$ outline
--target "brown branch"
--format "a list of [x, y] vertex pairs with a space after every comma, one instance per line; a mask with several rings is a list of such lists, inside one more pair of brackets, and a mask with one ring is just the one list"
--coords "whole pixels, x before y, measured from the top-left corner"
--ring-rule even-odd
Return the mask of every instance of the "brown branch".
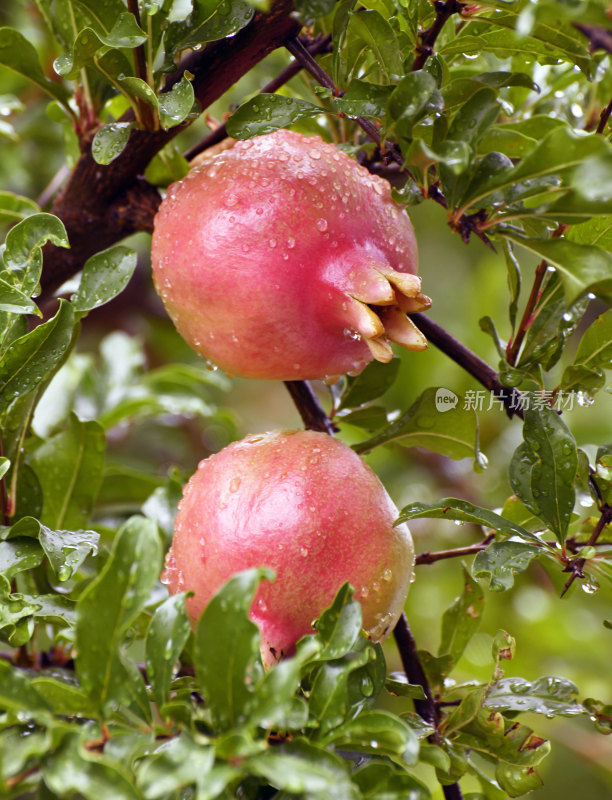
[[394, 630], [394, 635], [404, 670], [408, 679], [409, 683], [421, 686], [425, 695], [425, 699], [414, 699], [415, 709], [421, 718], [429, 724], [435, 726], [437, 722], [437, 714], [436, 705], [426, 676], [419, 659], [415, 640], [408, 623], [406, 615], [402, 613]]
[[419, 34], [420, 42], [416, 49], [417, 55], [410, 71], [416, 71], [422, 69], [428, 59], [434, 52], [434, 45], [444, 25], [450, 17], [456, 13], [460, 13], [464, 9], [464, 5], [456, 0], [448, 0], [444, 3], [443, 0], [435, 0], [434, 7], [436, 11], [436, 16], [431, 26], [427, 29]]
[[591, 53], [599, 49], [612, 53], [612, 32], [606, 28], [591, 24], [574, 22], [573, 26], [589, 39], [590, 44], [589, 49]]
[[[198, 143], [185, 153], [185, 157], [188, 161], [192, 160], [195, 156], [221, 141], [227, 137], [226, 125], [222, 124], [212, 131]], [[296, 60], [291, 63], [278, 75], [270, 81], [260, 90], [260, 94], [274, 93], [302, 70], [304, 66]], [[305, 45], [308, 52], [311, 56], [329, 52], [331, 43], [331, 35], [318, 37]]]
[[514, 366], [528, 329], [533, 321], [533, 313], [539, 298], [543, 282], [548, 266], [546, 261], [542, 260], [538, 265], [536, 269], [533, 285], [522, 316], [517, 334], [514, 340], [510, 341], [506, 349], [506, 356], [508, 363]]
[[[133, 130], [127, 146], [121, 155], [106, 167], [98, 164], [92, 159], [90, 142], [84, 142], [84, 150], [66, 186], [54, 203], [51, 211], [61, 218], [66, 226], [71, 247], [68, 251], [48, 245], [45, 251], [45, 267], [41, 281], [44, 294], [48, 294], [81, 269], [87, 257], [137, 231], [151, 230], [153, 213], [160, 199], [157, 191], [139, 178], [154, 155], [185, 127], [186, 123], [164, 131]], [[276, 0], [269, 14], [257, 13], [249, 24], [233, 37], [215, 42], [185, 58], [179, 70], [167, 78], [166, 91], [179, 81], [186, 68], [194, 75], [192, 83], [195, 95], [202, 107], [206, 108], [268, 54], [299, 32], [300, 24], [292, 17], [293, 7], [289, 0]], [[123, 121], [130, 121], [131, 115], [127, 114]]]
[[300, 380], [298, 381], [284, 381], [285, 385], [294, 402], [307, 430], [313, 430], [333, 435], [338, 429], [325, 413], [320, 404], [309, 382]]
[[480, 542], [472, 545], [460, 548], [455, 548], [442, 551], [428, 552], [424, 552], [416, 556], [415, 562], [417, 566], [431, 564], [436, 562], [442, 560], [475, 554], [485, 549], [495, 537], [495, 533], [491, 533]]
[[[601, 511], [601, 516], [589, 539], [584, 547], [594, 546], [605, 527], [612, 522], [612, 507], [606, 504]], [[577, 577], [583, 578], [584, 574], [583, 569], [588, 559], [584, 558], [579, 558], [570, 562], [564, 571], [572, 571], [570, 577], [566, 583], [561, 593], [561, 598], [565, 595], [572, 585]]]
[[602, 111], [600, 115], [599, 122], [596, 131], [599, 134], [603, 134], [605, 130], [607, 124], [612, 114], [612, 98], [609, 103]]
[[407, 315], [426, 337], [431, 342], [477, 380], [482, 385], [494, 393], [495, 397], [503, 402], [507, 414], [511, 418], [515, 415], [523, 418], [523, 412], [520, 392], [514, 388], [505, 387], [499, 382], [497, 372], [479, 357], [462, 344], [443, 328], [426, 315], [420, 313]]

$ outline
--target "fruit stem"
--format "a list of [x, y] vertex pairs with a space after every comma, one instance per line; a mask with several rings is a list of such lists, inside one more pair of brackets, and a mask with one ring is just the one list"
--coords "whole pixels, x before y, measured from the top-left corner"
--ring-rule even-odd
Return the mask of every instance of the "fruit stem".
[[333, 435], [338, 429], [328, 417], [321, 406], [316, 395], [308, 381], [284, 381], [285, 385], [294, 402], [307, 430], [313, 430]]

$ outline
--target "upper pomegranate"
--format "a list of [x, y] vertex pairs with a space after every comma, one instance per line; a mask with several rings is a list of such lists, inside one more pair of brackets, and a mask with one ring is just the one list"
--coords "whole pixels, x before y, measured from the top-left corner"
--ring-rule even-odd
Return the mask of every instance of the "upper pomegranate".
[[155, 284], [179, 332], [198, 352], [231, 374], [247, 377], [275, 379], [330, 379], [347, 372], [356, 374], [373, 358], [386, 362], [392, 358], [391, 340], [415, 351], [426, 348], [426, 340], [405, 314], [429, 307], [430, 300], [420, 293], [420, 279], [416, 276], [417, 248], [412, 224], [404, 210], [393, 201], [388, 183], [366, 170], [331, 144], [286, 129], [237, 144], [192, 170], [184, 180], [171, 185], [155, 219], [152, 254]]

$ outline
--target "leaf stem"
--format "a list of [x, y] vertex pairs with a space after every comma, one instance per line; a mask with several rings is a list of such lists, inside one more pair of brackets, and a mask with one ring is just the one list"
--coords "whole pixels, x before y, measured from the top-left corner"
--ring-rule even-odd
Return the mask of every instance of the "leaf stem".
[[600, 115], [599, 123], [596, 130], [597, 134], [603, 134], [605, 130], [607, 124], [612, 114], [612, 98], [607, 106], [603, 109]]

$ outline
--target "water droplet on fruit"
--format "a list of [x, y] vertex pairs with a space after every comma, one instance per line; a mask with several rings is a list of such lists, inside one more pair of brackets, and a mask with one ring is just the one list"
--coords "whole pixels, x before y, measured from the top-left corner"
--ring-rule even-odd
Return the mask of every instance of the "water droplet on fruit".
[[307, 548], [303, 547], [301, 548], [300, 549], [300, 555], [305, 558], [308, 556], [309, 552]]
[[231, 493], [235, 493], [239, 488], [241, 483], [241, 477], [237, 476], [231, 479], [229, 486], [229, 489]]
[[383, 580], [387, 582], [391, 581], [393, 576], [392, 571], [391, 569], [385, 569], [382, 575]]
[[317, 160], [321, 159], [321, 154], [318, 150], [314, 150], [314, 149], [309, 151], [309, 155], [312, 159]]
[[316, 223], [316, 225], [317, 229], [321, 232], [325, 232], [327, 230], [328, 226], [328, 221], [323, 218], [319, 218]]
[[258, 215], [262, 215], [264, 211], [265, 210], [261, 207], [258, 207], [256, 210], [256, 214]]
[[293, 237], [289, 237], [287, 241], [287, 246], [289, 249], [293, 249], [295, 246], [295, 240]]
[[380, 590], [380, 584], [378, 581], [374, 581], [372, 584], [372, 588], [374, 592], [379, 592]]
[[362, 598], [365, 599], [369, 596], [369, 591], [368, 587], [364, 586], [362, 586], [360, 591], [359, 593]]
[[231, 194], [227, 196], [226, 201], [226, 205], [230, 207], [235, 206], [238, 202], [238, 198], [235, 194]]
[[269, 244], [270, 248], [276, 248], [277, 244], [277, 243], [276, 239], [273, 239], [273, 238], [269, 240]]

